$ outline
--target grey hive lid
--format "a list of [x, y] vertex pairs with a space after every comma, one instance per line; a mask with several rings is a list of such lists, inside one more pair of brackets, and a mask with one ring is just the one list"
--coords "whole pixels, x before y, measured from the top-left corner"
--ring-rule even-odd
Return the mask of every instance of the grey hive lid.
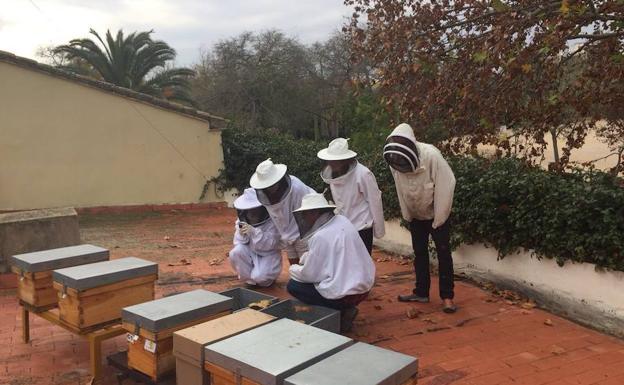
[[143, 329], [156, 332], [166, 329], [188, 322], [219, 313], [224, 311], [231, 310], [233, 303], [233, 299], [229, 297], [201, 289], [191, 291], [147, 302], [122, 309], [122, 320], [138, 326]]
[[66, 268], [53, 271], [53, 280], [66, 286], [78, 290], [85, 290], [147, 275], [158, 274], [158, 264], [153, 262], [133, 257], [124, 258], [84, 265]]
[[348, 385], [392, 385], [404, 383], [418, 371], [418, 362], [416, 358], [389, 350], [364, 343], [356, 343], [348, 348], [313, 365], [301, 371], [286, 379], [284, 383], [288, 385], [333, 385], [337, 384]]
[[263, 384], [272, 385], [282, 384], [284, 379], [306, 367], [311, 365], [325, 358], [350, 345], [353, 341], [349, 338], [311, 326], [287, 319], [281, 319], [238, 335], [207, 346], [205, 350], [205, 361], [209, 362], [231, 371], [235, 372], [239, 370], [242, 376]]
[[97, 262], [105, 261], [109, 259], [109, 250], [104, 248], [88, 244], [79, 245], [52, 249], [16, 255], [11, 257], [11, 264], [23, 271], [32, 273], [46, 271]]

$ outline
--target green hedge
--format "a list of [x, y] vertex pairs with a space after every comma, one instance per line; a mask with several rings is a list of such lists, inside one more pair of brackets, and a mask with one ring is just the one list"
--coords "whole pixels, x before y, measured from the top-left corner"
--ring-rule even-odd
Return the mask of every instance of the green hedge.
[[[469, 157], [458, 157], [449, 159], [457, 179], [453, 211], [453, 243], [455, 247], [462, 243], [484, 243], [496, 248], [502, 258], [521, 248], [532, 250], [537, 257], [555, 258], [561, 266], [565, 261], [590, 262], [604, 268], [624, 271], [624, 191], [621, 181], [601, 172], [579, 171], [564, 174], [548, 172], [528, 165], [514, 158], [491, 160]], [[287, 164], [290, 172], [318, 191], [322, 191], [325, 187], [319, 176], [321, 163], [316, 157], [316, 152], [327, 144], [293, 139], [281, 134], [263, 131], [248, 132], [232, 129], [223, 132], [223, 141], [225, 168], [217, 181], [221, 189], [247, 187], [250, 176], [259, 162], [270, 156], [275, 161]], [[379, 151], [360, 155], [360, 161], [372, 170], [382, 191], [386, 218], [398, 218], [400, 214], [394, 183], [390, 172]]]

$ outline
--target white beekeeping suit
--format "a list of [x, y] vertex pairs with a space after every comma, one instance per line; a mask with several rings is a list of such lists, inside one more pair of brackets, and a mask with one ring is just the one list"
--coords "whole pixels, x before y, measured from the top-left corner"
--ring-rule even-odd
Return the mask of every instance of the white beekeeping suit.
[[236, 222], [236, 229], [233, 242], [235, 246], [229, 253], [229, 261], [241, 280], [253, 285], [268, 286], [272, 284], [280, 274], [282, 265], [280, 245], [280, 234], [266, 211], [258, 200], [254, 189], [249, 188], [234, 202], [234, 206], [237, 210], [239, 217]]
[[456, 180], [450, 167], [438, 149], [432, 145], [416, 141], [412, 127], [404, 123], [397, 126], [388, 137], [402, 137], [409, 141], [416, 150], [416, 152], [404, 145], [397, 143], [388, 143], [384, 148], [384, 157], [394, 153], [404, 161], [406, 169], [401, 172], [391, 167], [391, 171], [395, 181], [397, 192], [403, 218], [408, 222], [414, 219], [421, 220], [433, 220], [432, 228], [436, 229], [446, 222], [450, 216]]
[[[366, 248], [354, 226], [346, 217], [328, 212], [318, 220], [306, 234], [308, 241], [309, 249], [302, 257], [299, 264], [290, 266], [289, 270], [291, 278], [296, 281], [304, 283], [313, 283], [319, 294], [328, 299], [339, 299], [349, 295], [355, 295], [369, 292], [373, 286], [375, 275], [375, 267]], [[298, 210], [299, 213], [308, 210], [322, 210], [328, 208], [332, 208], [321, 194], [310, 194]]]
[[286, 174], [287, 169], [286, 165], [273, 163], [269, 158], [258, 165], [256, 171], [250, 179], [250, 184], [256, 191], [258, 199], [267, 210], [281, 236], [282, 246], [286, 251], [291, 262], [299, 259], [307, 248], [306, 243], [300, 239], [298, 228], [292, 213], [300, 206], [303, 196], [314, 191], [294, 176]]
[[[321, 171], [321, 177], [330, 187], [334, 201], [337, 207], [336, 213], [343, 215], [351, 221], [358, 231], [372, 228], [374, 237], [381, 238], [385, 235], [384, 219], [381, 192], [378, 187], [375, 177], [371, 171], [355, 159], [357, 154], [348, 148], [348, 141], [343, 138], [338, 138], [329, 143], [329, 147], [318, 152], [317, 157], [330, 163]], [[331, 162], [351, 160], [348, 170], [340, 176], [333, 176]]]

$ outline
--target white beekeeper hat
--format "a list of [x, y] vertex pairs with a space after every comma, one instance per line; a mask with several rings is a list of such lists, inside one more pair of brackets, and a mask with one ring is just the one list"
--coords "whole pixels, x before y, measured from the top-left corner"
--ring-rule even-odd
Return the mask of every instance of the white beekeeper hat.
[[252, 188], [260, 190], [260, 189], [264, 189], [273, 185], [282, 179], [286, 173], [287, 169], [287, 166], [283, 164], [274, 164], [270, 158], [258, 164], [255, 172], [250, 179], [250, 184]]
[[233, 204], [236, 209], [241, 210], [247, 210], [255, 208], [262, 206], [262, 204], [258, 201], [255, 189], [253, 188], [246, 188], [241, 196], [236, 199]]
[[323, 160], [344, 160], [353, 158], [357, 156], [357, 153], [349, 149], [348, 144], [348, 139], [342, 138], [337, 138], [330, 142], [327, 148], [321, 150], [317, 153], [317, 157]]
[[337, 206], [329, 204], [323, 194], [318, 193], [314, 192], [315, 193], [306, 194], [302, 199], [302, 203], [300, 207], [292, 212], [299, 212], [308, 210], [321, 209], [327, 208], [328, 209], [333, 209]]

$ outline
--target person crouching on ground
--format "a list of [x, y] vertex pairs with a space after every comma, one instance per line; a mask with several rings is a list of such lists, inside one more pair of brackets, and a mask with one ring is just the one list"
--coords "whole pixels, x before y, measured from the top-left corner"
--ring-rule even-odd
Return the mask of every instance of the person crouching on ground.
[[301, 236], [307, 240], [309, 249], [301, 258], [300, 264], [290, 265], [290, 279], [286, 287], [290, 294], [304, 303], [332, 308], [341, 311], [341, 329], [342, 333], [350, 331], [354, 320], [358, 313], [357, 305], [366, 298], [374, 283], [375, 267], [355, 227], [346, 217], [334, 214], [335, 206], [329, 204], [322, 194], [314, 193], [304, 196], [301, 207], [294, 212]]
[[369, 253], [372, 254], [373, 236], [379, 239], [385, 235], [384, 216], [381, 195], [374, 174], [356, 159], [357, 153], [349, 149], [347, 139], [337, 138], [330, 142], [327, 148], [320, 150], [316, 156], [326, 162], [321, 174], [323, 181], [330, 186], [333, 199], [337, 206], [337, 213], [346, 216], [357, 229]]
[[286, 251], [290, 264], [295, 264], [307, 249], [307, 245], [300, 237], [299, 231], [292, 212], [300, 206], [303, 196], [314, 191], [293, 175], [287, 175], [287, 166], [283, 164], [274, 164], [270, 158], [259, 164], [250, 180], [250, 184], [256, 191], [258, 199], [267, 210], [281, 236], [281, 245]]
[[270, 286], [277, 278], [281, 271], [282, 263], [279, 232], [270, 218], [268, 212], [257, 199], [255, 189], [247, 188], [241, 196], [236, 199], [234, 203], [238, 216], [234, 238], [234, 247], [229, 253], [229, 261], [240, 279], [250, 285], [255, 285], [265, 287]]
[[452, 170], [437, 148], [431, 145], [416, 141], [412, 127], [405, 122], [396, 127], [388, 137], [383, 150], [383, 157], [389, 165], [394, 179], [403, 218], [409, 223], [415, 257], [414, 262], [416, 284], [412, 294], [399, 296], [398, 300], [404, 302], [429, 302], [430, 278], [429, 253], [428, 249], [430, 233], [435, 243], [439, 265], [439, 293], [444, 303], [443, 310], [447, 313], [454, 313], [457, 309], [453, 301], [454, 295], [454, 279], [453, 264], [450, 246], [450, 225], [449, 220], [456, 181]]

